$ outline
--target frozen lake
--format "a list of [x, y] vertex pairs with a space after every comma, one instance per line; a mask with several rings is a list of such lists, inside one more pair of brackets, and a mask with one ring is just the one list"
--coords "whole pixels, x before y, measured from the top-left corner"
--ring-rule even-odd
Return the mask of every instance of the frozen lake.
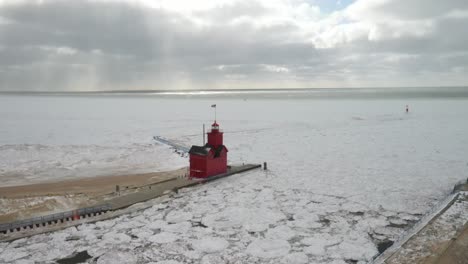
[[[468, 97], [400, 95], [386, 96], [355, 92], [348, 96], [294, 92], [290, 93], [261, 93], [158, 95], [82, 95], [78, 96], [48, 95], [32, 96], [0, 95], [0, 177], [2, 186], [42, 181], [59, 178], [82, 177], [127, 172], [165, 170], [187, 166], [188, 158], [181, 157], [165, 146], [154, 144], [152, 137], [158, 134], [187, 145], [201, 144], [202, 123], [211, 124], [213, 117], [212, 103], [218, 105], [218, 122], [225, 133], [225, 145], [229, 148], [228, 159], [230, 163], [253, 163], [268, 162], [269, 172], [260, 170], [187, 190], [182, 194], [140, 213], [98, 223], [0, 245], [0, 262], [52, 261], [86, 249], [100, 263], [117, 263], [119, 257], [135, 263], [166, 261], [161, 263], [343, 263], [347, 261], [369, 262], [378, 252], [377, 244], [394, 240], [436, 204], [448, 195], [456, 183], [468, 178]], [[403, 112], [407, 103], [410, 107], [410, 113]], [[78, 236], [77, 240], [66, 239], [71, 235]], [[45, 252], [53, 244], [56, 250]]]

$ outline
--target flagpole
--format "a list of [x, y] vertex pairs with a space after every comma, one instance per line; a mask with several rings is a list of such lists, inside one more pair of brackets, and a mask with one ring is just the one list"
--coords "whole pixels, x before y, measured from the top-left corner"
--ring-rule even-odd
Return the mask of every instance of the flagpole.
[[215, 108], [215, 123], [217, 118], [216, 108], [216, 104], [212, 104], [211, 107], [214, 108]]

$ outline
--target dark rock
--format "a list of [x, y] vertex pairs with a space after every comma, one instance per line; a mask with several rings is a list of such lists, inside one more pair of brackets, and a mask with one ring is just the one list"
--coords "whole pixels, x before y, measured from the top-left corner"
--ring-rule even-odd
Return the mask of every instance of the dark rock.
[[358, 211], [354, 212], [350, 212], [350, 214], [357, 216], [361, 216], [364, 215], [364, 212]]
[[69, 257], [57, 260], [57, 263], [60, 264], [76, 264], [85, 262], [89, 259], [93, 257], [89, 255], [87, 251], [83, 251], [76, 253], [76, 254]]
[[321, 216], [320, 217], [319, 222], [323, 224], [325, 226], [329, 226], [331, 221], [325, 217]]
[[387, 249], [392, 246], [394, 242], [389, 240], [385, 240], [387, 241], [383, 241], [379, 243], [377, 244], [379, 245], [377, 245], [379, 253], [381, 254]]
[[192, 223], [192, 227], [199, 227], [206, 228], [209, 226], [204, 225], [202, 222], [198, 221], [193, 221]]
[[387, 226], [391, 227], [396, 228], [404, 228], [409, 224], [404, 224], [391, 223]]
[[73, 235], [68, 237], [64, 240], [67, 241], [75, 241], [80, 239], [80, 237], [78, 236], [73, 236]]

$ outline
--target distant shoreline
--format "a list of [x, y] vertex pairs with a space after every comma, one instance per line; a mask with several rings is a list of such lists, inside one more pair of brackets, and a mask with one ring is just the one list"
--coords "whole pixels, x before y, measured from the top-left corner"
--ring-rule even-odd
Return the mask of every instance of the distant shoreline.
[[112, 90], [90, 91], [83, 90], [79, 91], [45, 91], [41, 90], [15, 91], [11, 90], [1, 91], [0, 89], [0, 94], [27, 94], [64, 95], [99, 94], [183, 94], [181, 95], [189, 93], [193, 94], [200, 93], [231, 93], [236, 92], [240, 93], [263, 92], [267, 93], [270, 92], [334, 92], [359, 91], [375, 91], [379, 92], [398, 91], [403, 91], [407, 92], [416, 91], [439, 91], [443, 89], [444, 91], [451, 90], [464, 90], [468, 91], [468, 86], [410, 86], [408, 87], [354, 87], [332, 88], [325, 88], [321, 87], [313, 88], [272, 88], [240, 89], [201, 89], [165, 90], [152, 89], [144, 90]]
[[221, 98], [254, 99], [258, 98], [267, 99], [406, 99], [415, 99], [420, 98], [441, 99], [445, 98], [454, 99], [468, 99], [468, 87], [464, 86], [452, 86], [450, 87], [398, 87], [376, 88], [302, 88], [280, 89], [222, 89], [200, 90], [123, 90], [101, 91], [0, 91], [0, 96], [40, 96], [75, 97], [85, 96], [94, 97], [148, 97], [171, 98]]

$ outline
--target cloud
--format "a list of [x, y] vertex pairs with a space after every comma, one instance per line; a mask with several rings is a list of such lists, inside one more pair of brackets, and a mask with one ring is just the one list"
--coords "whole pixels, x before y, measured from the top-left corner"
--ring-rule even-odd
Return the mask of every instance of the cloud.
[[35, 1], [0, 1], [0, 90], [81, 90], [257, 88], [435, 85], [465, 85], [467, 80], [468, 49], [464, 43], [468, 43], [468, 5], [463, 1], [415, 1], [408, 5], [399, 0], [359, 0], [334, 12], [322, 13], [321, 8], [304, 0], [167, 1], [121, 0], [70, 1], [56, 0]]
[[463, 0], [434, 1], [420, 0], [404, 1], [406, 0], [359, 0], [348, 8], [348, 13], [356, 18], [364, 18], [375, 21], [378, 20], [404, 20], [409, 21], [414, 20], [433, 19], [447, 14], [454, 11], [468, 9], [468, 2]]

